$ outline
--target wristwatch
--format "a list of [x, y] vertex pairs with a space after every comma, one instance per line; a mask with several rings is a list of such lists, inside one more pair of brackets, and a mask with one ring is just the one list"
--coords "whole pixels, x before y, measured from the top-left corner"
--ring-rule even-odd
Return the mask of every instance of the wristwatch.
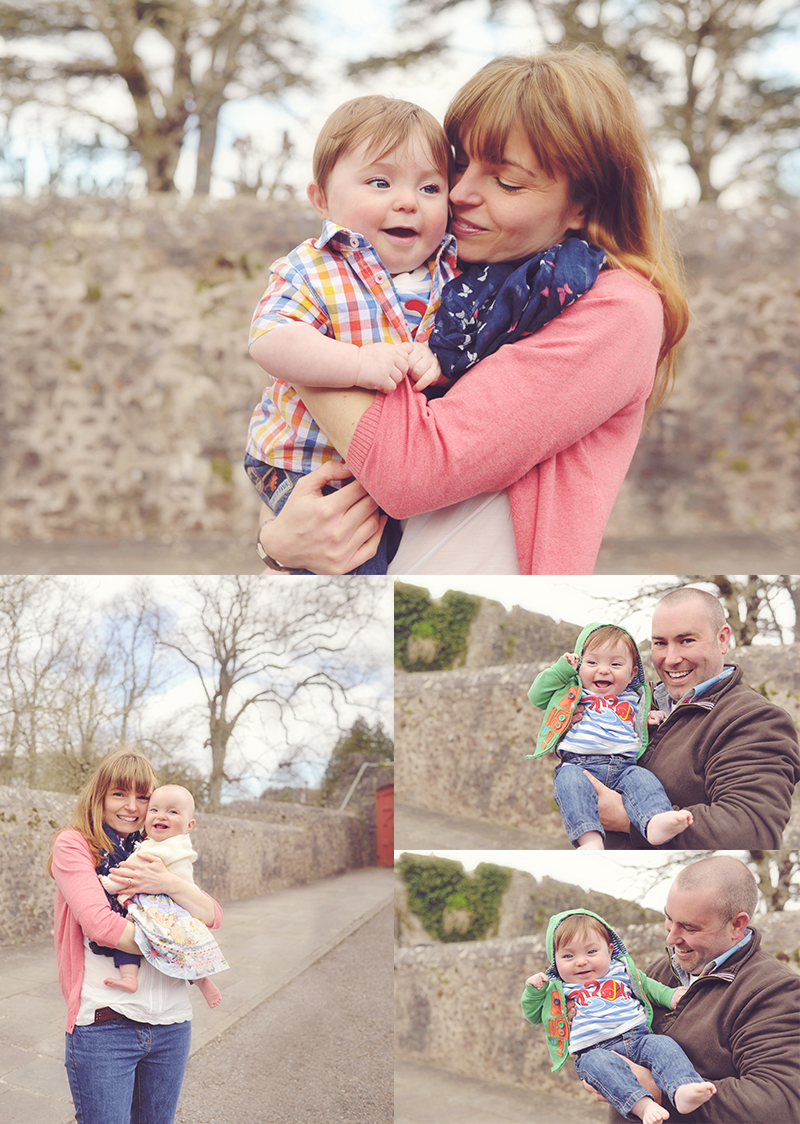
[[273, 558], [266, 553], [261, 542], [261, 532], [266, 525], [273, 520], [266, 520], [258, 529], [256, 541], [256, 548], [259, 556], [266, 566], [275, 572], [286, 573], [293, 573], [292, 568], [284, 567]]

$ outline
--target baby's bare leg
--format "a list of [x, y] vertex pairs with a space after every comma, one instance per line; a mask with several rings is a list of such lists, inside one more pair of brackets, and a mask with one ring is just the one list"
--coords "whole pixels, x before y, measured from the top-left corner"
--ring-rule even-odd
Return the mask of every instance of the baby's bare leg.
[[716, 1087], [711, 1081], [688, 1083], [678, 1087], [673, 1098], [678, 1111], [683, 1114], [689, 1113], [709, 1099], [716, 1093]]
[[646, 833], [648, 842], [652, 845], [659, 845], [667, 842], [692, 824], [693, 820], [692, 813], [686, 809], [672, 810], [654, 815], [648, 822]]
[[604, 850], [604, 844], [603, 837], [600, 832], [594, 831], [588, 831], [579, 836], [576, 840], [577, 850]]
[[204, 997], [209, 1007], [213, 1008], [220, 1004], [222, 1000], [222, 995], [220, 991], [210, 978], [202, 978], [194, 981], [195, 985], [197, 986]]
[[138, 988], [138, 972], [139, 968], [138, 964], [126, 964], [120, 966], [119, 970], [120, 974], [120, 978], [114, 977], [104, 980], [105, 985], [131, 993], [135, 993]]
[[631, 1108], [631, 1112], [642, 1120], [643, 1124], [658, 1124], [662, 1121], [669, 1119], [669, 1113], [649, 1096], [641, 1097]]

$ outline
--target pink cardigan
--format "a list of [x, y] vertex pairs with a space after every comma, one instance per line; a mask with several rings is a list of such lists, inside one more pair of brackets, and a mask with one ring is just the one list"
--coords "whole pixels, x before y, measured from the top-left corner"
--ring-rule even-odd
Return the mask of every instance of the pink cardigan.
[[602, 272], [593, 288], [537, 334], [503, 347], [462, 376], [443, 398], [429, 402], [404, 380], [392, 395], [379, 394], [356, 428], [346, 461], [361, 483], [388, 513], [400, 519], [447, 506], [481, 493], [508, 489], [520, 571], [524, 574], [590, 574], [593, 570], [605, 526], [639, 439], [646, 400], [652, 388], [663, 329], [663, 307], [656, 291], [619, 269]]
[[[84, 936], [106, 947], [115, 948], [127, 925], [126, 918], [112, 910], [97, 877], [94, 860], [87, 841], [78, 830], [67, 830], [58, 835], [54, 843], [52, 869], [56, 884], [54, 937], [60, 986], [67, 1003], [67, 1033], [72, 1032], [79, 1009], [84, 969]], [[221, 908], [214, 902], [214, 921], [208, 928], [219, 928], [223, 916]]]

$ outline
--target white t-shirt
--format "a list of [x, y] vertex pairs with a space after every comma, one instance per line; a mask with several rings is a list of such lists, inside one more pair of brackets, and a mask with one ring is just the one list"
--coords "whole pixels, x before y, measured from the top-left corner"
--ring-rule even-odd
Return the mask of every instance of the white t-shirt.
[[479, 495], [442, 509], [414, 516], [403, 522], [403, 536], [397, 553], [388, 568], [388, 574], [494, 574], [519, 575], [519, 568], [508, 494], [504, 491]]
[[142, 957], [137, 979], [139, 988], [132, 994], [105, 985], [103, 981], [118, 974], [112, 958], [92, 952], [88, 939], [84, 938], [85, 953], [84, 974], [81, 990], [81, 1000], [76, 1025], [89, 1025], [94, 1023], [95, 1010], [108, 1007], [137, 1022], [164, 1025], [192, 1020], [192, 1009], [186, 980], [170, 977], [158, 971]]

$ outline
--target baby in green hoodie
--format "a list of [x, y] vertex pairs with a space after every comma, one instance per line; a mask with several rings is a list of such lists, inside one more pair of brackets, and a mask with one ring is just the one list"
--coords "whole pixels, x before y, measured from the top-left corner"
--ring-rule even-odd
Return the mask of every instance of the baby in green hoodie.
[[[680, 1046], [672, 1038], [651, 1033], [654, 1003], [675, 1009], [688, 988], [670, 988], [639, 972], [619, 936], [594, 912], [574, 909], [551, 917], [546, 939], [550, 968], [528, 978], [521, 1002], [526, 1020], [546, 1026], [553, 1073], [559, 1070], [572, 1055], [579, 1076], [613, 1105], [627, 1119], [639, 1119], [645, 1124], [659, 1124], [670, 1115], [637, 1080], [625, 1058], [648, 1067], [658, 1088], [670, 1099], [679, 1113], [688, 1114], [715, 1094], [716, 1086], [699, 1075]], [[575, 1003], [575, 1013], [570, 1023], [567, 1013], [567, 1001]]]
[[[590, 624], [579, 634], [575, 653], [568, 653], [538, 676], [529, 691], [530, 702], [546, 711], [534, 758], [554, 748], [560, 760], [555, 772], [555, 796], [571, 843], [579, 849], [604, 849], [604, 833], [598, 812], [598, 798], [587, 772], [621, 795], [630, 820], [652, 846], [664, 845], [694, 822], [689, 809], [674, 809], [658, 778], [636, 763], [647, 746], [648, 727], [668, 718], [663, 712], [650, 710], [651, 694], [645, 678], [640, 654], [632, 636], [623, 628], [609, 624]], [[573, 717], [577, 706], [584, 712], [578, 722]]]

